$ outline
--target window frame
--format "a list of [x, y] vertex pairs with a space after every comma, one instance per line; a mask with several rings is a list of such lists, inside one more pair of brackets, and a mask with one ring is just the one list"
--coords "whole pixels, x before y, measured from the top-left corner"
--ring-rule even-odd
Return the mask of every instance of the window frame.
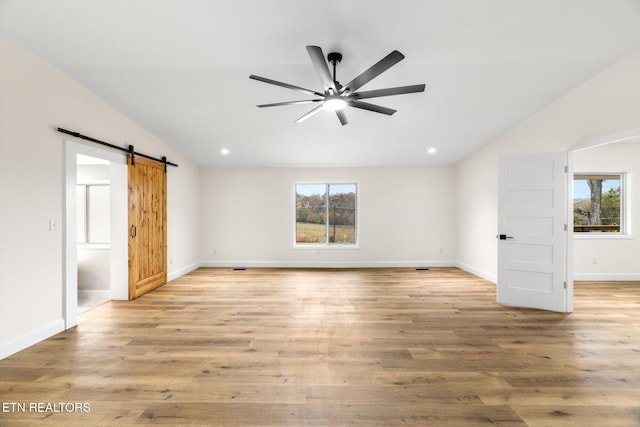
[[[359, 192], [360, 187], [359, 182], [355, 181], [342, 180], [338, 181], [297, 181], [293, 183], [293, 195], [292, 199], [293, 207], [293, 235], [292, 237], [294, 249], [359, 249], [360, 229], [360, 218], [359, 211], [360, 209]], [[325, 243], [301, 243], [297, 242], [297, 210], [296, 197], [298, 185], [324, 185], [327, 196], [329, 198], [329, 185], [355, 185], [355, 243], [333, 243], [329, 242], [329, 230], [330, 224], [328, 211], [329, 207], [328, 198], [326, 205], [326, 216], [327, 220], [325, 223]]]
[[[586, 180], [590, 176], [615, 176], [619, 177], [620, 183], [620, 232], [582, 232], [573, 230], [575, 218], [572, 221], [572, 234], [575, 239], [627, 239], [632, 238], [631, 229], [631, 214], [630, 209], [632, 204], [630, 199], [631, 195], [630, 183], [631, 181], [630, 172], [619, 171], [613, 172], [609, 171], [605, 172], [580, 172], [574, 171], [571, 181], [572, 201], [572, 207], [574, 202], [574, 191], [575, 181], [581, 177]], [[572, 208], [572, 219], [574, 216], [574, 212]]]
[[[76, 183], [76, 188], [82, 186], [84, 193], [84, 218], [82, 219], [84, 228], [84, 241], [76, 241], [77, 245], [84, 247], [97, 248], [110, 247], [110, 239], [105, 242], [92, 242], [90, 230], [91, 226], [90, 216], [91, 206], [90, 187], [108, 187], [110, 190], [110, 182], [106, 180], [88, 180]], [[109, 204], [112, 202], [109, 196]], [[79, 217], [77, 221], [81, 221]], [[110, 211], [107, 215], [110, 216]]]

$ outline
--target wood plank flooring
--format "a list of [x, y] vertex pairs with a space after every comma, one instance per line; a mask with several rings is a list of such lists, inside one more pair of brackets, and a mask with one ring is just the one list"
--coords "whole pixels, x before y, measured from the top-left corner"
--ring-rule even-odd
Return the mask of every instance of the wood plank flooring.
[[[0, 361], [0, 425], [109, 426], [113, 425], [354, 426], [640, 426], [640, 282], [575, 283], [575, 313], [569, 315], [505, 307], [495, 303], [495, 285], [455, 268], [413, 269], [249, 269], [245, 271], [203, 268], [184, 276], [136, 300], [107, 303], [81, 316], [79, 326]], [[29, 411], [32, 403], [59, 405], [42, 411]], [[89, 411], [70, 410], [68, 404], [87, 404]], [[24, 412], [6, 405], [24, 404]]]

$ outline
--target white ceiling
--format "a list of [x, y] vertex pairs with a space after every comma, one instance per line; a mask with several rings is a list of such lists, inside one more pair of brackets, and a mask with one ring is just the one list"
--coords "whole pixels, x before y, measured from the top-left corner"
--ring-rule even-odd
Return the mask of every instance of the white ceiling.
[[[106, 1], [90, 0], [0, 0], [0, 33], [4, 38], [48, 60], [197, 163], [204, 166], [346, 166], [417, 165], [456, 162], [617, 61], [640, 49], [640, 0], [255, 0], [251, 1], [157, 0]], [[298, 125], [292, 122], [312, 107], [302, 105], [258, 109], [255, 104], [301, 99], [307, 95], [248, 79], [251, 73], [315, 90], [322, 88], [304, 46], [313, 44], [322, 47], [325, 53], [338, 50], [344, 57], [337, 76], [344, 84], [396, 48], [407, 58], [365, 86], [363, 90], [426, 83], [426, 92], [375, 99], [370, 102], [399, 110], [392, 116], [348, 108], [349, 125], [342, 127], [333, 113], [323, 112]], [[231, 151], [227, 157], [219, 154], [223, 146]], [[437, 147], [436, 155], [426, 154], [429, 147]], [[81, 121], [74, 130], [83, 131]]]

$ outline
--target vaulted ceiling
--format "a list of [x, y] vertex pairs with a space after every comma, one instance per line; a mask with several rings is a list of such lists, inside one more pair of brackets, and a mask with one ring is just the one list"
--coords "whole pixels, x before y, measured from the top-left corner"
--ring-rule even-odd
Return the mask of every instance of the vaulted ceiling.
[[[202, 166], [387, 166], [455, 163], [622, 58], [640, 49], [640, 0], [316, 0], [143, 0], [121, 1], [77, 0], [0, 0], [0, 35], [56, 65], [89, 89]], [[370, 102], [399, 110], [393, 117], [348, 107], [349, 124], [342, 127], [335, 115], [325, 111], [300, 124], [293, 122], [312, 107], [301, 105], [258, 109], [255, 104], [302, 99], [306, 95], [248, 79], [251, 73], [319, 91], [322, 86], [304, 46], [319, 45], [325, 52], [340, 51], [344, 57], [338, 68], [338, 79], [347, 82], [396, 48], [407, 58], [368, 84], [362, 90], [426, 83], [425, 93], [379, 98]], [[434, 155], [426, 152], [431, 146], [438, 150]], [[225, 156], [219, 152], [224, 147], [231, 152]]]

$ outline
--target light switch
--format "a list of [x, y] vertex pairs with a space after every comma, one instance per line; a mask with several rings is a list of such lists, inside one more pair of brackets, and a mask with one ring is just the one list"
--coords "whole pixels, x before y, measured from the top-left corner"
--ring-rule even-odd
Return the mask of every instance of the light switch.
[[49, 218], [49, 227], [50, 231], [57, 231], [58, 229], [58, 223], [56, 219], [54, 218]]

